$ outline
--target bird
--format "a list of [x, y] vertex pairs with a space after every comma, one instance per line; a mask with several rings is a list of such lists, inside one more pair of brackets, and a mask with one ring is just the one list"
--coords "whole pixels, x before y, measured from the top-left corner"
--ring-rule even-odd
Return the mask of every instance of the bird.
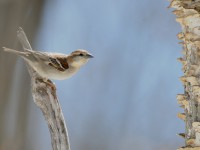
[[36, 51], [28, 49], [24, 49], [24, 51], [21, 51], [4, 47], [3, 46], [3, 50], [6, 52], [12, 53], [17, 55], [21, 57], [32, 67], [39, 75], [45, 79], [63, 80], [67, 79], [71, 77], [83, 66], [87, 63], [89, 59], [93, 58], [93, 54], [92, 56], [88, 51], [82, 49], [78, 49], [74, 51], [70, 54], [68, 55], [59, 53], [43, 52]]

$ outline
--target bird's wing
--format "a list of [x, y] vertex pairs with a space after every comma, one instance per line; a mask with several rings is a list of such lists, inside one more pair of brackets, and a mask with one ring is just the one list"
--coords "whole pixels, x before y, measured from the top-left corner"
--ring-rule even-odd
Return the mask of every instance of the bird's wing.
[[48, 53], [42, 52], [37, 51], [24, 48], [25, 51], [28, 52], [37, 58], [39, 58], [43, 60], [48, 60], [48, 56], [49, 58]]
[[34, 56], [34, 58], [41, 62], [43, 62], [49, 66], [50, 66], [58, 70], [63, 72], [67, 69], [69, 68], [68, 63], [66, 57], [66, 55], [55, 53], [50, 53], [35, 51], [28, 49], [24, 49], [28, 52]]
[[51, 66], [60, 71], [64, 71], [69, 68], [69, 67], [66, 57], [59, 56], [53, 57], [49, 56], [49, 61], [48, 65]]

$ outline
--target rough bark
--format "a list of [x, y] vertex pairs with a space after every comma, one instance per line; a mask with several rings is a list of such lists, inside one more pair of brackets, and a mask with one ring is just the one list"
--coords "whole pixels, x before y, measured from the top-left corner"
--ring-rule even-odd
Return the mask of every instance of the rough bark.
[[[34, 103], [40, 108], [47, 122], [51, 136], [51, 141], [53, 149], [54, 150], [70, 150], [70, 148], [67, 130], [64, 119], [62, 111], [58, 100], [56, 94], [56, 88], [55, 86], [50, 80], [46, 81], [40, 76], [27, 64], [27, 66], [31, 79], [32, 91]], [[32, 49], [24, 32], [21, 28], [17, 31], [17, 35], [24, 49]]]
[[181, 134], [185, 139], [185, 146], [179, 149], [182, 150], [193, 150], [200, 149], [200, 92], [200, 0], [173, 0], [169, 6], [175, 8], [173, 12], [177, 17], [176, 21], [179, 22], [182, 28], [182, 32], [177, 35], [180, 40], [182, 40], [181, 44], [183, 45], [183, 57], [178, 59], [183, 65], [182, 69], [185, 75], [180, 78], [184, 86], [184, 94], [177, 95], [178, 102], [184, 109], [184, 113], [177, 114], [179, 115], [177, 116], [185, 121], [185, 133]]

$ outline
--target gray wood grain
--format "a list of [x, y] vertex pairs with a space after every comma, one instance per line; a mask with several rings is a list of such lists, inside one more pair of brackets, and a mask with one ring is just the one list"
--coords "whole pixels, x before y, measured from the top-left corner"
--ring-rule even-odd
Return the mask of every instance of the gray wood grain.
[[[51, 137], [51, 141], [53, 149], [54, 150], [70, 150], [70, 146], [69, 141], [68, 134], [66, 126], [61, 107], [58, 100], [56, 93], [56, 88], [54, 84], [50, 80], [46, 81], [40, 76], [27, 64], [27, 66], [31, 79], [32, 93], [34, 102], [40, 109], [41, 110], [48, 125], [49, 130]], [[19, 28], [18, 32], [17, 30], [17, 35], [24, 49], [32, 49], [30, 44], [22, 28]]]

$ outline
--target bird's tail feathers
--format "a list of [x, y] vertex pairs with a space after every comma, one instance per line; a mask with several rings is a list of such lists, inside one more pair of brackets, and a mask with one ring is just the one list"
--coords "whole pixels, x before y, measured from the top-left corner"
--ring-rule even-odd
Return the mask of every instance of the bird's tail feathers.
[[13, 54], [22, 55], [20, 56], [29, 55], [25, 52], [24, 52], [12, 49], [4, 47], [3, 46], [3, 50], [6, 52], [15, 53]]

